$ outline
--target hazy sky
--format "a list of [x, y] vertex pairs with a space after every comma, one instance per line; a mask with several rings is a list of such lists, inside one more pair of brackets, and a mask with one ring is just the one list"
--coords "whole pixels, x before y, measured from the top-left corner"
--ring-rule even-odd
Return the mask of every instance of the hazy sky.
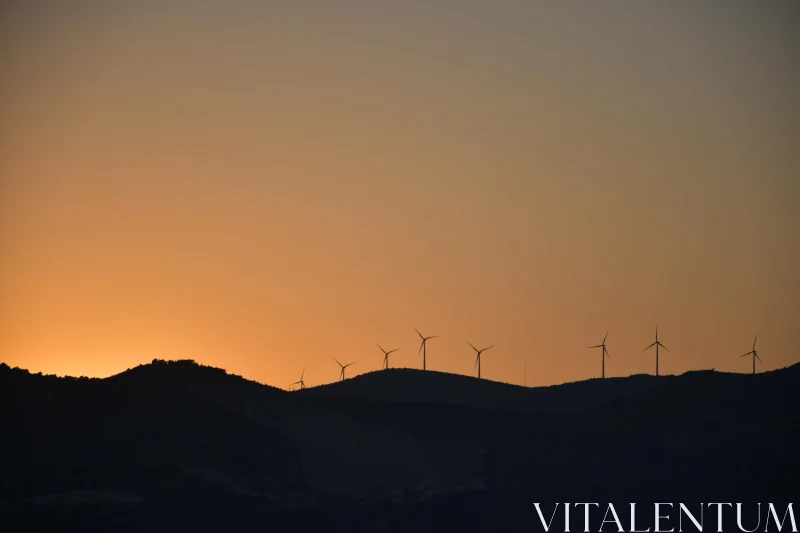
[[422, 367], [414, 325], [430, 336], [428, 368], [473, 375], [474, 354], [466, 342], [496, 346], [481, 357], [483, 377], [521, 384], [526, 360], [529, 384], [550, 384], [594, 377], [601, 371], [598, 344], [609, 327], [607, 376], [654, 372], [654, 353], [641, 353], [660, 328], [662, 374], [705, 368], [750, 372], [751, 360], [740, 358], [759, 333], [760, 371], [800, 361], [796, 342], [800, 310], [800, 2], [373, 1], [187, 2], [3, 2], [0, 16], [0, 360], [38, 372], [104, 377], [156, 358], [189, 358], [283, 388], [306, 366], [307, 386], [335, 380], [340, 371], [331, 357], [354, 362], [348, 376], [380, 368], [382, 355], [374, 343], [401, 350], [390, 357], [393, 366]]

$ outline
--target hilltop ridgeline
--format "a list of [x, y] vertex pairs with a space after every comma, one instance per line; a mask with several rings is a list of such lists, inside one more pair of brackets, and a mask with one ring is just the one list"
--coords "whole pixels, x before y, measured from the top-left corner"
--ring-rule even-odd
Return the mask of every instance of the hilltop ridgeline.
[[[705, 387], [714, 392], [732, 392], [747, 384], [798, 379], [800, 375], [800, 362], [789, 367], [755, 375], [719, 372], [711, 370], [690, 371], [680, 375], [654, 376], [647, 374], [601, 379], [597, 378], [551, 386], [526, 387], [450, 373], [403, 368], [373, 371], [344, 380], [311, 387], [296, 391], [298, 398], [309, 400], [345, 398], [387, 402], [436, 403], [495, 409], [550, 411], [575, 411], [602, 406], [688, 387]], [[0, 363], [0, 378], [11, 379], [4, 392], [23, 386], [25, 395], [35, 395], [35, 391], [52, 387], [58, 389], [80, 384], [90, 387], [102, 387], [112, 384], [119, 390], [142, 388], [152, 390], [188, 387], [224, 387], [230, 390], [239, 388], [277, 395], [289, 392], [227, 373], [224, 369], [199, 364], [192, 360], [167, 361], [156, 359], [149, 364], [143, 364], [108, 378], [64, 377], [36, 374]]]
[[537, 523], [530, 501], [675, 501], [709, 501], [778, 501], [792, 493], [798, 472], [795, 447], [800, 440], [796, 395], [800, 381], [800, 365], [755, 375], [698, 371], [675, 376], [596, 379], [550, 387], [528, 388], [457, 375], [402, 369], [375, 372], [327, 385], [290, 393], [189, 361], [155, 361], [104, 379], [58, 378], [0, 365], [0, 420], [2, 424], [0, 506], [4, 525], [32, 530], [234, 530], [261, 525], [275, 530], [432, 531], [432, 517], [439, 517], [438, 530], [496, 531], [499, 522], [516, 531]]

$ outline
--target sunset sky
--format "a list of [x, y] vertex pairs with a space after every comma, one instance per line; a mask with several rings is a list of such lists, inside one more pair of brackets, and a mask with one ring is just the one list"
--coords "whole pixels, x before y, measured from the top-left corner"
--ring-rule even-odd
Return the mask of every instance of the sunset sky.
[[495, 346], [481, 357], [483, 378], [522, 384], [525, 361], [529, 386], [599, 377], [600, 352], [587, 349], [608, 334], [607, 376], [654, 373], [654, 353], [642, 353], [659, 325], [661, 374], [707, 368], [750, 373], [753, 336], [758, 332], [759, 372], [800, 362], [797, 341], [800, 315], [800, 2], [355, 1], [177, 2], [4, 2], [0, 8], [0, 361], [36, 372], [104, 377], [152, 360], [188, 358], [279, 387], [297, 380], [304, 365], [309, 387], [339, 378], [334, 359], [356, 361], [347, 376], [380, 369], [383, 357], [375, 344], [402, 349], [391, 356], [392, 366], [422, 367], [414, 325], [429, 336], [428, 369], [474, 375], [474, 354], [467, 343]]

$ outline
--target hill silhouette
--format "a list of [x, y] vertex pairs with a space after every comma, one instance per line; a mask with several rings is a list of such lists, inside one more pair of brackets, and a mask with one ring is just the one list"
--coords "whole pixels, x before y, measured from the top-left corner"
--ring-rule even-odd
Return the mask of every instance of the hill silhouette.
[[558, 385], [539, 387], [526, 387], [450, 373], [412, 369], [397, 368], [366, 373], [347, 380], [305, 389], [301, 393], [312, 397], [323, 398], [355, 398], [378, 401], [452, 404], [491, 409], [530, 410], [556, 412], [567, 412], [599, 407], [655, 394], [687, 381], [700, 382], [716, 387], [735, 387], [747, 382], [746, 375], [720, 373], [713, 371], [696, 371], [688, 372], [679, 378], [671, 375], [666, 376], [638, 375], [621, 378], [592, 379]]
[[797, 472], [798, 421], [795, 395], [800, 383], [800, 365], [754, 376], [703, 371], [663, 377], [641, 376], [579, 382], [550, 387], [528, 388], [448, 374], [400, 369], [371, 373], [341, 382], [290, 393], [189, 361], [156, 361], [105, 379], [57, 378], [0, 365], [1, 476], [0, 500], [4, 530], [195, 530], [402, 531], [488, 531], [529, 529], [538, 523], [532, 501], [631, 501], [780, 501], [792, 496]]

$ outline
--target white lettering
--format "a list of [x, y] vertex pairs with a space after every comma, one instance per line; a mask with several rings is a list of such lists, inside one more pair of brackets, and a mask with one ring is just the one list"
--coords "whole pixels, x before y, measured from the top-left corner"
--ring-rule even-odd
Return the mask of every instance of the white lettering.
[[775, 522], [779, 532], [782, 530], [783, 524], [786, 518], [787, 514], [789, 515], [793, 533], [797, 533], [798, 531], [796, 524], [795, 519], [793, 512], [792, 503], [789, 503], [787, 510], [784, 514], [782, 519], [779, 523], [777, 515], [774, 507], [772, 503], [768, 503], [768, 515], [767, 520], [765, 526], [765, 533], [768, 529], [769, 519], [769, 515], [771, 514]]
[[682, 533], [683, 532], [682, 525], [682, 512], [686, 514], [693, 523], [700, 533], [702, 533], [703, 527], [704, 513], [704, 509], [702, 503], [700, 509], [700, 521], [699, 523], [683, 503], [679, 503], [679, 532]]
[[654, 503], [655, 521], [655, 526], [654, 533], [670, 533], [674, 532], [674, 527], [669, 530], [664, 530], [660, 529], [660, 523], [661, 519], [669, 520], [669, 516], [668, 514], [664, 516], [660, 515], [660, 506], [663, 505], [672, 507], [674, 505], [671, 503]]
[[[624, 529], [615, 510], [613, 503], [609, 503], [605, 514], [602, 522], [598, 531], [602, 533], [603, 524], [607, 523], [615, 523], [618, 529], [618, 533], [624, 533]], [[608, 514], [610, 511], [613, 516], [613, 520], [608, 520]]]
[[575, 503], [576, 507], [580, 506], [584, 506], [584, 512], [585, 524], [584, 533], [589, 533], [589, 524], [590, 506], [593, 505], [599, 507], [599, 503]]
[[722, 533], [722, 506], [727, 505], [732, 507], [732, 503], [709, 503], [708, 506], [710, 507], [716, 505], [717, 507], [717, 524], [718, 526], [717, 533]]
[[557, 502], [551, 516], [550, 521], [546, 524], [539, 504], [538, 502], [534, 504], [536, 510], [544, 528], [545, 532], [549, 532], [549, 529], [551, 525], [559, 504]]
[[756, 527], [752, 530], [747, 530], [743, 527], [742, 522], [742, 503], [736, 503], [737, 517], [737, 524], [740, 530], [747, 533], [753, 533], [757, 530], [760, 525], [760, 509], [761, 503], [758, 503], [758, 523]]
[[630, 533], [648, 533], [650, 530], [649, 526], [646, 530], [637, 531], [636, 529], [635, 520], [635, 508], [636, 504], [635, 503], [631, 503], [630, 505], [631, 509], [630, 516], [631, 514], [631, 526]]

